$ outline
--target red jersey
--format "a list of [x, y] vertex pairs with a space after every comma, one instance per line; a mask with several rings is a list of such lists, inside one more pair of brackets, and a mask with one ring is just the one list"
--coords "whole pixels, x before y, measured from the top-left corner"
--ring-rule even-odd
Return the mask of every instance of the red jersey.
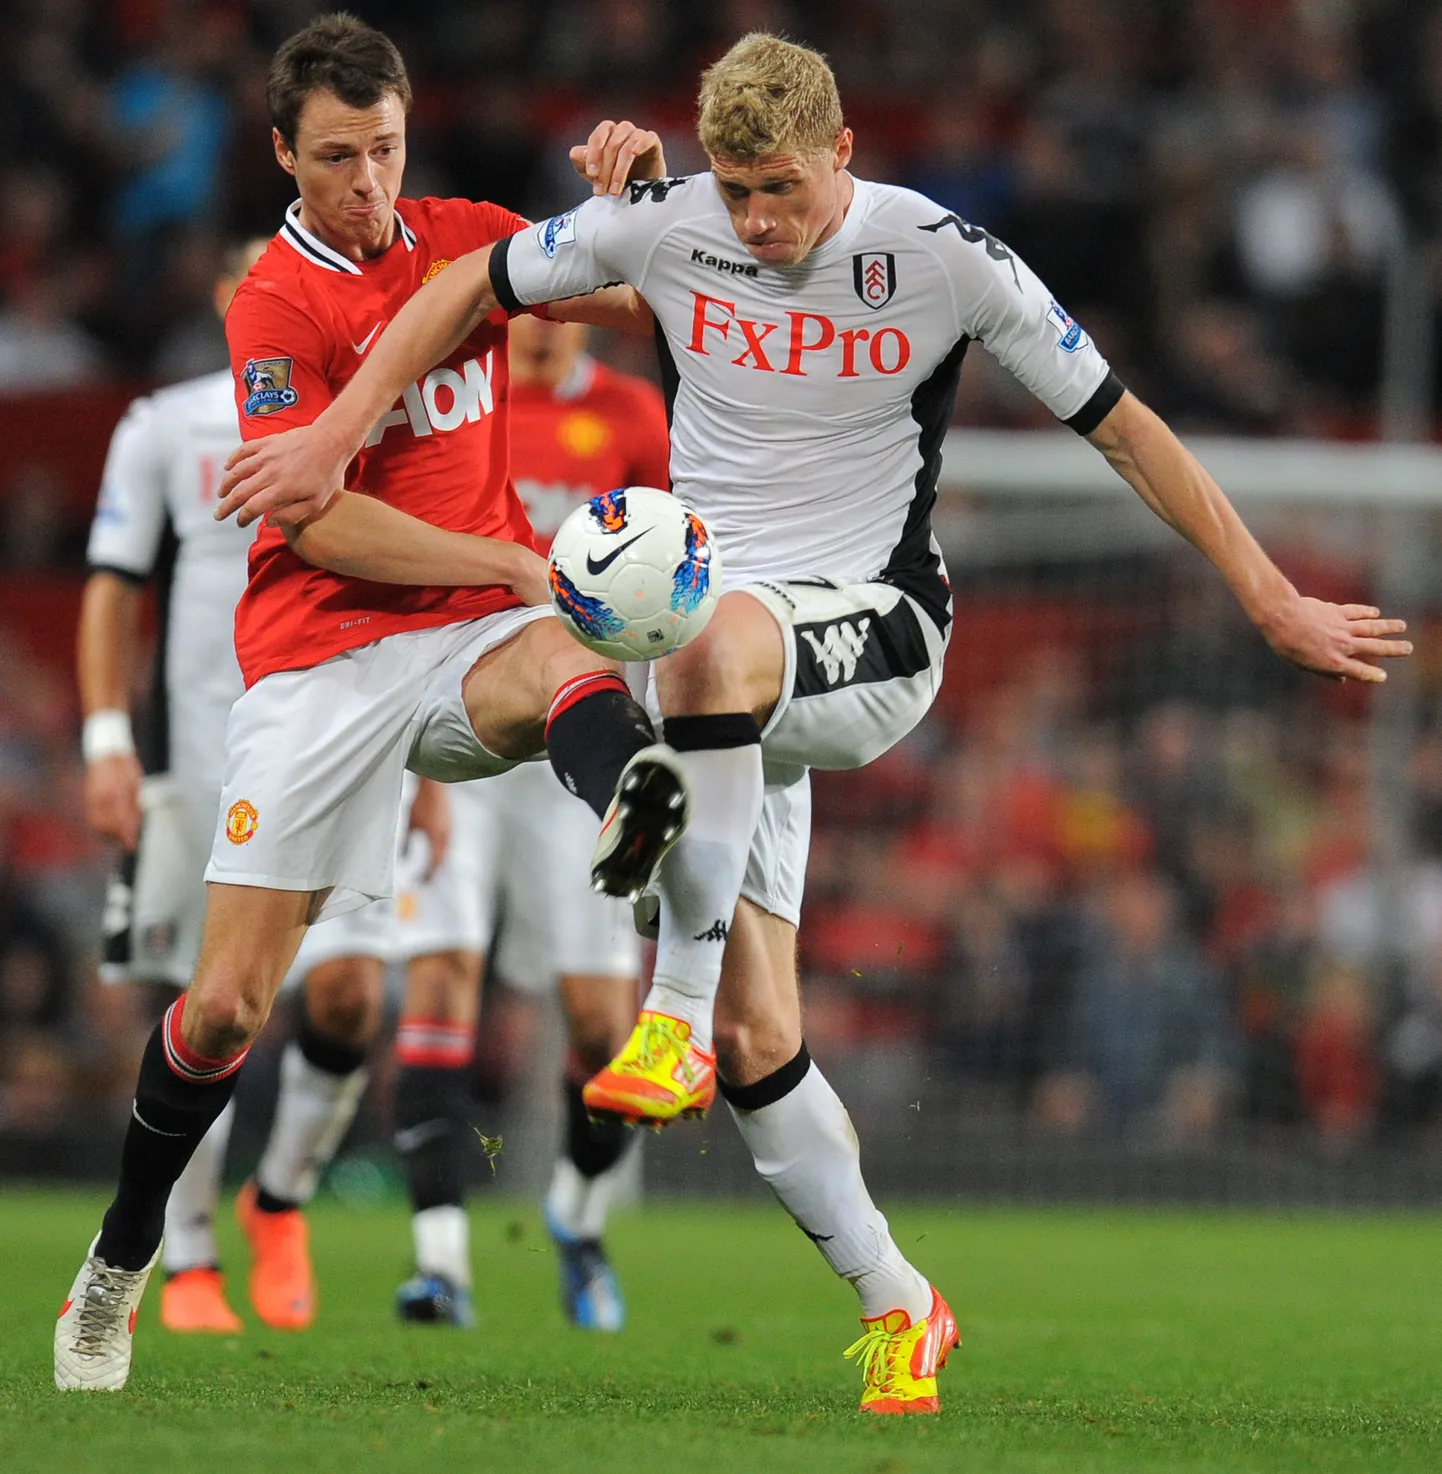
[[510, 425], [514, 482], [533, 526], [540, 550], [547, 551], [557, 528], [574, 507], [600, 493], [632, 484], [668, 488], [669, 438], [663, 399], [649, 382], [611, 370], [583, 354], [567, 380], [554, 389], [516, 383], [511, 388]]
[[[384, 326], [421, 285], [455, 258], [525, 227], [524, 218], [492, 204], [429, 198], [398, 201], [396, 242], [378, 257], [357, 263], [335, 251], [299, 225], [299, 202], [236, 293], [225, 320], [243, 437], [247, 440], [309, 423], [343, 390]], [[375, 426], [347, 472], [346, 484], [440, 528], [534, 545], [524, 509], [509, 478], [507, 314], [498, 308], [440, 365], [411, 386]], [[312, 567], [291, 551], [277, 526], [261, 526], [249, 555], [249, 582], [236, 611], [235, 649], [247, 686], [275, 671], [313, 666], [341, 652], [398, 632], [467, 620], [519, 604], [506, 586], [420, 587], [365, 581]]]

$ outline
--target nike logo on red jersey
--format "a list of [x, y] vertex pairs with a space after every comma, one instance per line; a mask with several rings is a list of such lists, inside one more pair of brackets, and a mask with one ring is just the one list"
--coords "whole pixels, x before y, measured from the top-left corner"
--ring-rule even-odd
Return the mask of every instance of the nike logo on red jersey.
[[379, 322], [372, 328], [370, 333], [358, 343], [352, 341], [351, 346], [358, 355], [364, 355], [373, 340], [379, 332], [383, 324]]

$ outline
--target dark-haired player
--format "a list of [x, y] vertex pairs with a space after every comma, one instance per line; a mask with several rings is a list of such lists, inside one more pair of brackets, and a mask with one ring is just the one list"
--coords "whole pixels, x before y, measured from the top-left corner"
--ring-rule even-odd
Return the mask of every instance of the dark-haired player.
[[[246, 687], [227, 723], [225, 774], [200, 954], [190, 989], [167, 1013], [145, 1049], [115, 1199], [62, 1308], [53, 1339], [57, 1386], [117, 1389], [128, 1379], [135, 1312], [159, 1249], [169, 1189], [231, 1096], [235, 1077], [310, 924], [391, 894], [395, 832], [404, 770], [450, 781], [489, 775], [549, 750], [571, 785], [601, 813], [629, 759], [653, 742], [650, 725], [613, 667], [581, 649], [549, 613], [542, 561], [508, 474], [506, 321], [503, 311], [472, 327], [374, 423], [331, 508], [302, 526], [260, 528], [236, 617], [235, 645]], [[508, 210], [462, 200], [399, 200], [410, 89], [400, 54], [384, 35], [344, 14], [316, 20], [278, 50], [268, 80], [276, 159], [296, 180], [300, 197], [234, 299], [226, 322], [243, 438], [310, 423], [350, 380], [386, 323], [415, 291], [455, 260], [525, 224]], [[617, 124], [607, 166], [651, 172], [662, 163], [656, 137]], [[579, 309], [597, 320], [646, 327], [650, 317], [631, 291], [600, 293]], [[679, 779], [638, 794], [656, 796], [652, 840], [659, 851], [674, 835], [685, 800]]]

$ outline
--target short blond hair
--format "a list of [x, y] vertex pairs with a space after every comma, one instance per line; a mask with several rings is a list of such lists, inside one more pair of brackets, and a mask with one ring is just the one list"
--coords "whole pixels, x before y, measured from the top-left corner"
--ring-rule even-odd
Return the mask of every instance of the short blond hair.
[[765, 32], [752, 32], [741, 39], [703, 74], [698, 100], [697, 129], [703, 147], [710, 157], [745, 163], [782, 153], [808, 153], [830, 150], [845, 125], [834, 75], [822, 54]]

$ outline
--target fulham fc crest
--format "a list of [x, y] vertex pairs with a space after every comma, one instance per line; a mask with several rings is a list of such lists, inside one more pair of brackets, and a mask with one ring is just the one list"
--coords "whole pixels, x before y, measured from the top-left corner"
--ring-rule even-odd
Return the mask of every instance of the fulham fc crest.
[[858, 296], [864, 304], [875, 310], [885, 306], [893, 297], [896, 287], [895, 256], [890, 253], [860, 253], [853, 256], [854, 287]]

